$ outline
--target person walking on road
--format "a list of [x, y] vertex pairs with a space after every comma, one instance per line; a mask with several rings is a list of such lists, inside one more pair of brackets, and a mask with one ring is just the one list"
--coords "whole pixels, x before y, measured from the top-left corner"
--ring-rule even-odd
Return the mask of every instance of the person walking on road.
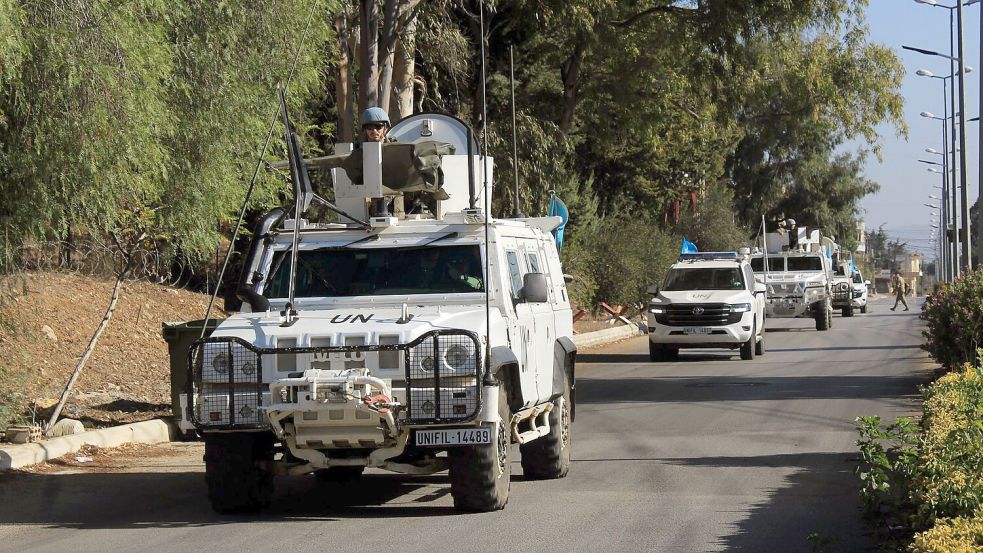
[[904, 296], [908, 289], [907, 283], [899, 272], [895, 272], [892, 278], [892, 284], [896, 298], [895, 304], [890, 310], [895, 311], [899, 302], [904, 305], [904, 311], [908, 311], [909, 307]]

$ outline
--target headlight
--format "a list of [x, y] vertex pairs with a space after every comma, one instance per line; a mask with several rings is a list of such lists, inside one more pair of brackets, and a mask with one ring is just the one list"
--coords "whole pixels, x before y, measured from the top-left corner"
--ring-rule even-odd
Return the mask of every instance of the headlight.
[[650, 304], [649, 311], [653, 314], [666, 314], [666, 304]]
[[751, 311], [751, 303], [743, 303], [741, 304], [731, 304], [731, 312], [738, 313], [743, 313]]
[[212, 364], [212, 368], [217, 372], [221, 374], [227, 374], [229, 369], [230, 362], [229, 353], [219, 353], [213, 357]]
[[444, 358], [448, 366], [453, 370], [468, 369], [469, 361], [474, 357], [468, 348], [460, 344], [453, 344], [445, 351]]
[[426, 356], [421, 361], [420, 365], [422, 369], [429, 372], [433, 371], [435, 365], [433, 356]]
[[256, 371], [256, 365], [251, 362], [247, 361], [242, 365], [241, 370], [246, 376], [251, 376], [255, 375]]
[[477, 368], [477, 355], [474, 344], [470, 340], [466, 342], [458, 338], [450, 336], [444, 337], [438, 337], [439, 351], [434, 352], [433, 340], [427, 340], [410, 350], [410, 366], [417, 371], [431, 373], [439, 368], [441, 376], [452, 376], [456, 374], [472, 372]]

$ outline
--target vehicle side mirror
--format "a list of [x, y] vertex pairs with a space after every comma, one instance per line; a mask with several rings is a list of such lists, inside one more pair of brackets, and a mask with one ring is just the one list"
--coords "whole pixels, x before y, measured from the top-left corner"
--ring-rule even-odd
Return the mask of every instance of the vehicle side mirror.
[[526, 273], [523, 278], [523, 286], [520, 292], [520, 298], [526, 302], [535, 303], [543, 303], [548, 301], [548, 291], [546, 278], [544, 274], [540, 273]]
[[871, 281], [869, 280], [864, 281], [865, 285], [869, 286], [871, 285]]
[[652, 296], [656, 296], [659, 292], [659, 286], [654, 284], [647, 287], [646, 291], [647, 293]]
[[564, 281], [566, 284], [570, 284], [574, 281], [574, 277], [572, 275], [564, 273], [563, 276]]
[[767, 289], [766, 285], [760, 282], [755, 281], [754, 288], [754, 293], [764, 293], [768, 290]]

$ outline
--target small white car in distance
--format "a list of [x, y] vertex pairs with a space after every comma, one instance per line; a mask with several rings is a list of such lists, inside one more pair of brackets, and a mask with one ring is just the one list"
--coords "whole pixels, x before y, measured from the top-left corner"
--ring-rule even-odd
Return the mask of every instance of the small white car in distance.
[[852, 304], [854, 308], [859, 309], [861, 313], [867, 313], [868, 309], [868, 289], [870, 285], [870, 281], [864, 279], [860, 271], [854, 271], [852, 277], [853, 292], [852, 299]]
[[721, 348], [740, 349], [741, 359], [748, 360], [764, 353], [764, 328], [765, 286], [755, 280], [749, 261], [735, 252], [708, 252], [681, 255], [668, 271], [663, 286], [650, 286], [648, 291], [651, 296], [647, 311], [650, 360], [655, 361], [676, 359], [680, 348]]

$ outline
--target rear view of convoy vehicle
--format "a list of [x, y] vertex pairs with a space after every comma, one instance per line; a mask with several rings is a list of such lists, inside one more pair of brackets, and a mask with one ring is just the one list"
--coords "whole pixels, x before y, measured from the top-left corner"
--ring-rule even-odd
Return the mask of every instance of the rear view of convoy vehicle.
[[748, 361], [764, 353], [765, 303], [765, 286], [756, 281], [746, 256], [733, 252], [682, 254], [676, 263], [670, 267], [662, 287], [652, 286], [647, 290], [651, 296], [647, 311], [650, 361], [674, 360], [680, 348], [722, 348], [739, 349], [741, 358]]
[[[566, 476], [570, 463], [571, 426], [575, 416], [575, 355], [570, 307], [553, 231], [561, 218], [490, 219], [491, 185], [481, 188], [483, 158], [469, 126], [450, 116], [423, 113], [400, 121], [389, 131], [396, 144], [365, 143], [356, 151], [362, 159], [352, 171], [351, 145], [339, 145], [336, 157], [303, 160], [298, 148], [289, 163], [299, 205], [272, 210], [257, 226], [241, 279], [242, 311], [222, 322], [210, 337], [196, 341], [190, 350], [186, 416], [205, 439], [206, 482], [212, 507], [221, 512], [254, 509], [270, 504], [275, 474], [310, 474], [329, 479], [355, 479], [369, 466], [407, 474], [427, 474], [448, 470], [454, 506], [467, 512], [501, 509], [509, 498], [513, 444], [517, 443], [525, 478], [550, 479]], [[306, 168], [331, 168], [338, 221], [314, 222], [302, 218], [311, 196]], [[388, 211], [412, 192], [421, 198], [414, 209]], [[421, 162], [421, 152], [444, 151]], [[433, 169], [438, 169], [420, 177], [421, 167]]]

